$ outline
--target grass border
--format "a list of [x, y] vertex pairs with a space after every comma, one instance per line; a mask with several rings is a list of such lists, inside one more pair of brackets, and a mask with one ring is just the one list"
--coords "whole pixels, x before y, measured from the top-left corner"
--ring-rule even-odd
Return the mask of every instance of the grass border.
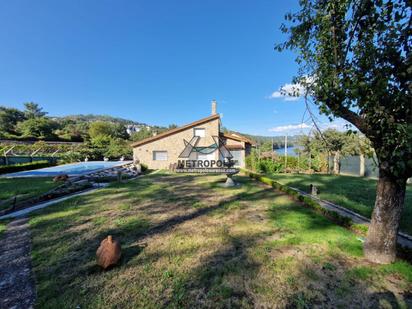
[[[326, 209], [319, 204], [319, 203], [307, 196], [305, 196], [285, 185], [283, 185], [276, 181], [262, 174], [258, 173], [245, 169], [241, 168], [240, 171], [251, 178], [257, 180], [291, 196], [295, 199], [303, 203], [307, 207], [313, 210], [317, 213], [329, 219], [335, 223], [348, 229], [360, 236], [365, 237], [369, 228], [363, 224], [358, 224], [354, 223], [352, 219], [348, 217], [343, 216], [337, 212], [332, 210]], [[408, 261], [412, 264], [412, 249], [404, 247], [398, 244], [397, 243], [398, 257]]]
[[262, 174], [257, 173], [244, 169], [240, 169], [243, 173], [252, 178], [268, 185], [293, 197], [304, 204], [307, 207], [312, 209], [316, 212], [327, 217], [332, 220], [336, 223], [350, 229], [362, 234], [366, 233], [367, 229], [364, 228], [365, 225], [355, 224], [351, 218], [343, 216], [337, 212], [332, 210], [326, 209], [319, 204], [319, 203], [307, 196], [305, 196], [285, 185], [283, 185], [276, 181]]

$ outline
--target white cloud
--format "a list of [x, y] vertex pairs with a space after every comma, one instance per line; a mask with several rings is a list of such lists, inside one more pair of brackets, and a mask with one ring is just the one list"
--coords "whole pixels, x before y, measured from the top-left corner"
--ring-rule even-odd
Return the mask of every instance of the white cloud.
[[284, 97], [281, 93], [280, 91], [276, 91], [274, 92], [269, 96], [267, 97], [270, 99], [284, 98]]
[[307, 77], [302, 79], [302, 83], [298, 83], [292, 84], [293, 83], [288, 83], [282, 86], [276, 91], [274, 91], [271, 95], [266, 98], [270, 99], [282, 99], [285, 101], [296, 101], [301, 97], [305, 95], [306, 89], [307, 84], [308, 84], [312, 83], [313, 79], [314, 78]]
[[[291, 135], [300, 134], [307, 134], [317, 130], [315, 127], [313, 122], [309, 121], [305, 123], [295, 124], [290, 124], [286, 125], [278, 126], [268, 129], [269, 133], [270, 132], [278, 133], [274, 135], [282, 135], [286, 133]], [[344, 132], [348, 130], [350, 125], [348, 122], [342, 119], [338, 118], [331, 122], [326, 119], [318, 120], [316, 122], [317, 126], [322, 132], [328, 129], [335, 129], [339, 131]], [[351, 129], [353, 130], [354, 128], [352, 125]]]
[[319, 121], [318, 126], [322, 132], [323, 131], [327, 129], [335, 129], [339, 131], [347, 131], [351, 125], [350, 123], [342, 119], [337, 119], [331, 122], [320, 122]]
[[312, 125], [309, 125], [305, 123], [301, 123], [301, 124], [294, 125], [292, 124], [283, 126], [279, 126], [269, 129], [270, 132], [274, 132], [278, 133], [285, 132], [294, 131], [302, 129], [307, 129], [312, 127]]

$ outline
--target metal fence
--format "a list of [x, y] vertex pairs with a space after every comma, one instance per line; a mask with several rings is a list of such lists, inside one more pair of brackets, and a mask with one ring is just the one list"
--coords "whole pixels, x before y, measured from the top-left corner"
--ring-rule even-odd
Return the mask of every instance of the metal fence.
[[[340, 174], [355, 176], [361, 176], [361, 160], [360, 156], [347, 156], [345, 157], [341, 157], [340, 162]], [[376, 178], [378, 177], [378, 168], [376, 164], [376, 158], [368, 158], [366, 157], [364, 161], [365, 167], [365, 177]], [[333, 156], [329, 158], [329, 165], [332, 170], [333, 167]]]

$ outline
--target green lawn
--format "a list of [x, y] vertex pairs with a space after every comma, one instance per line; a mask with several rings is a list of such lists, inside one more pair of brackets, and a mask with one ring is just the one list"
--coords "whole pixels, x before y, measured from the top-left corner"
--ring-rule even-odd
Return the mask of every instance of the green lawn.
[[[412, 304], [412, 265], [399, 261], [389, 266], [376, 266], [369, 263], [362, 257], [362, 244], [353, 233], [336, 225], [275, 190], [245, 177], [236, 177], [243, 185], [235, 188], [221, 188], [218, 184], [224, 180], [224, 176], [200, 176], [159, 173], [121, 184], [115, 184], [91, 194], [75, 198], [33, 214], [30, 221], [33, 243], [32, 257], [37, 289], [37, 308], [229, 308], [280, 307], [300, 308], [321, 307], [346, 308], [350, 305], [358, 308], [386, 306], [406, 308]], [[95, 253], [100, 241], [109, 234], [121, 242], [123, 255], [120, 265], [109, 271], [101, 271], [95, 264]]]
[[6, 223], [4, 222], [0, 222], [0, 237], [1, 235], [1, 234], [5, 232], [6, 228]]
[[35, 178], [0, 178], [0, 210], [9, 207], [11, 203], [4, 203], [4, 201], [18, 195], [17, 200], [20, 201], [28, 199], [39, 195], [48, 191], [61, 184], [62, 183], [53, 183], [52, 178], [46, 177], [39, 177]]
[[[311, 175], [303, 174], [272, 174], [270, 177], [280, 183], [286, 185], [297, 188], [304, 191], [309, 192], [309, 185], [312, 184], [320, 188], [320, 198], [337, 204], [352, 210], [358, 213], [370, 218], [374, 206], [376, 194], [376, 187], [377, 181], [373, 179], [349, 176], [322, 175], [316, 174]], [[408, 185], [406, 194], [405, 205], [401, 220], [400, 226], [402, 230], [412, 235], [412, 185]]]

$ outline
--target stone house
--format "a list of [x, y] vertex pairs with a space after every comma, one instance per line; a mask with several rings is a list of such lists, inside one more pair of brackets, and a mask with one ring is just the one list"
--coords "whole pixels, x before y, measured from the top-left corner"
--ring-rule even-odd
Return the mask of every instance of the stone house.
[[250, 152], [253, 145], [253, 142], [237, 133], [225, 133], [221, 132], [221, 121], [220, 116], [216, 111], [216, 101], [212, 101], [212, 115], [180, 127], [175, 128], [137, 142], [132, 144], [133, 150], [134, 161], [147, 165], [151, 169], [167, 169], [183, 158], [194, 161], [201, 166], [208, 164], [213, 160], [224, 160], [220, 146], [228, 150], [237, 167], [244, 167], [245, 163], [245, 158]]

